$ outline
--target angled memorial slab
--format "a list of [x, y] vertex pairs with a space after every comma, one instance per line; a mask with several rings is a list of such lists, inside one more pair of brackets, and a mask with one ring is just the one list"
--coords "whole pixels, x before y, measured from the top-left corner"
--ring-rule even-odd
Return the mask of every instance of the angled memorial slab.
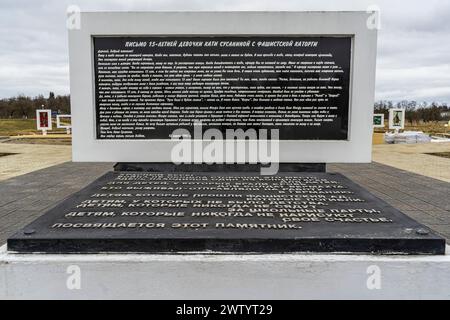
[[166, 173], [110, 172], [59, 205], [8, 239], [8, 250], [20, 252], [69, 253], [123, 252], [176, 253], [182, 252], [243, 253], [332, 252], [390, 254], [445, 254], [445, 240], [423, 226], [374, 196], [340, 174], [320, 173], [281, 173], [275, 176], [261, 176], [255, 173]]

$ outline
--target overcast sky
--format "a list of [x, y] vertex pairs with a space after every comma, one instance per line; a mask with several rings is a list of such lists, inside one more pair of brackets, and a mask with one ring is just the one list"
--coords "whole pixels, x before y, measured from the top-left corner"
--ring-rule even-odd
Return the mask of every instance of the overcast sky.
[[379, 32], [378, 49], [376, 99], [406, 100], [450, 102], [450, 1], [446, 0], [368, 0], [342, 0], [338, 1], [326, 0], [171, 0], [100, 0], [94, 1], [58, 0], [0, 0], [0, 98], [13, 96], [19, 93], [34, 96], [40, 94], [48, 95], [49, 90], [59, 94], [69, 94], [69, 77], [66, 22], [66, 8], [72, 4], [78, 5], [82, 11], [107, 10], [111, 11], [154, 10], [218, 10], [222, 11], [257, 10], [295, 11], [300, 10], [366, 10], [369, 6], [378, 5], [381, 13], [381, 28]]

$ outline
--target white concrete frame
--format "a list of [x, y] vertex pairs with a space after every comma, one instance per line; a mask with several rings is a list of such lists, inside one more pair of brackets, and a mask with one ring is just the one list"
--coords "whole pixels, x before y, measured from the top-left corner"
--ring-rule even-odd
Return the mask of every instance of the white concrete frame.
[[384, 115], [385, 114], [374, 114], [373, 117], [378, 116], [382, 117], [381, 118], [381, 123], [382, 124], [378, 125], [373, 124], [373, 127], [376, 128], [383, 128], [385, 127], [384, 120], [385, 122]]
[[349, 118], [349, 139], [345, 141], [307, 140], [280, 140], [280, 162], [363, 162], [371, 162], [371, 148], [376, 57], [377, 29], [367, 27], [371, 14], [364, 12], [121, 12], [82, 12], [80, 22], [80, 28], [69, 30], [70, 78], [73, 136], [73, 161], [149, 162], [171, 162], [171, 149], [178, 141], [164, 140], [97, 140], [95, 133], [95, 107], [92, 36], [137, 35], [276, 35], [315, 36], [349, 36], [353, 37], [351, 72]]
[[[36, 112], [36, 120], [37, 130], [41, 130], [44, 131], [48, 130], [52, 130], [52, 113], [50, 109], [37, 109]], [[48, 117], [48, 126], [46, 127], [41, 126], [40, 123], [40, 114], [42, 113], [47, 113]]]
[[[389, 129], [396, 129], [396, 130], [400, 129], [404, 129], [405, 121], [405, 109], [398, 108], [394, 108], [389, 110]], [[401, 113], [401, 125], [399, 126], [395, 126], [393, 122], [394, 112], [398, 112], [400, 111]]]
[[61, 118], [70, 118], [71, 120], [71, 115], [58, 115], [56, 116], [57, 124], [57, 128], [63, 128], [68, 129], [72, 128], [72, 127], [71, 123], [70, 125], [63, 125], [61, 122]]
[[257, 254], [253, 255], [177, 254], [158, 255], [154, 254], [19, 254], [7, 252], [4, 245], [0, 250], [0, 299], [209, 299], [450, 299], [450, 263], [449, 246], [446, 255], [422, 256], [358, 255], [336, 254]]

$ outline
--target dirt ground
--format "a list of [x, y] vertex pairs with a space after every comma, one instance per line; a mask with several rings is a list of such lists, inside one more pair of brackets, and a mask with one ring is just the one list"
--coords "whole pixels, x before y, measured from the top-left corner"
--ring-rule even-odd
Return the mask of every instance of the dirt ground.
[[450, 142], [445, 143], [404, 144], [390, 144], [374, 145], [372, 156], [373, 161], [411, 172], [448, 182], [450, 182], [450, 157], [444, 157], [429, 153], [443, 153], [445, 154], [450, 152]]

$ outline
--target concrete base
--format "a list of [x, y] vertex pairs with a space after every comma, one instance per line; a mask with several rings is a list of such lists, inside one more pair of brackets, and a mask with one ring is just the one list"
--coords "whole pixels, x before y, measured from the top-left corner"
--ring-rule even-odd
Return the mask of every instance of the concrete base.
[[244, 255], [188, 254], [182, 255], [120, 254], [85, 254], [81, 255], [23, 254], [8, 253], [5, 245], [0, 250], [0, 299], [183, 299], [450, 299], [450, 247], [447, 246], [447, 254], [443, 256], [393, 256], [296, 254]]

